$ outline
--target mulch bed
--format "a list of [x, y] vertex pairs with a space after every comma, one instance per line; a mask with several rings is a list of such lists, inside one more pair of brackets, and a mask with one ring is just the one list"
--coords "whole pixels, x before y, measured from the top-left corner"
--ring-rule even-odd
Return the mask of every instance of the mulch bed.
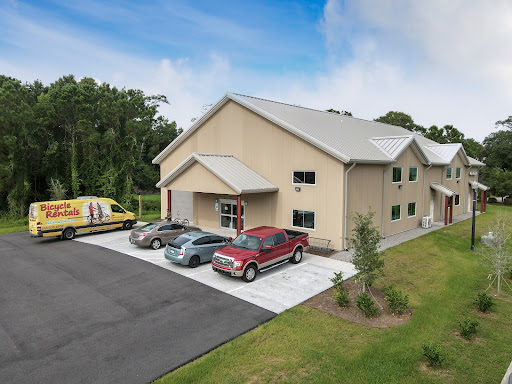
[[308, 248], [307, 248], [305, 252], [311, 254], [313, 254], [318, 256], [329, 257], [336, 253], [336, 251], [334, 250], [324, 251]]
[[379, 308], [379, 312], [374, 318], [366, 318], [361, 310], [357, 307], [356, 302], [357, 297], [360, 293], [361, 285], [354, 283], [351, 278], [343, 283], [344, 289], [348, 290], [350, 302], [346, 308], [340, 307], [334, 298], [334, 289], [332, 288], [325, 291], [303, 303], [303, 305], [314, 308], [344, 319], [353, 322], [369, 327], [380, 328], [388, 328], [402, 325], [407, 323], [413, 317], [411, 308], [400, 315], [395, 315], [387, 308], [387, 304], [384, 292], [372, 287], [371, 291], [375, 299], [384, 309]]

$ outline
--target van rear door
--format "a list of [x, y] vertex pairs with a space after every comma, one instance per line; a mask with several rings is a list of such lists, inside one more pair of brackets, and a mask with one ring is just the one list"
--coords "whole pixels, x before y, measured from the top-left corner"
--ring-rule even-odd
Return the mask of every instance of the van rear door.
[[32, 203], [29, 208], [29, 232], [33, 235], [37, 235], [37, 208], [38, 208], [36, 203]]

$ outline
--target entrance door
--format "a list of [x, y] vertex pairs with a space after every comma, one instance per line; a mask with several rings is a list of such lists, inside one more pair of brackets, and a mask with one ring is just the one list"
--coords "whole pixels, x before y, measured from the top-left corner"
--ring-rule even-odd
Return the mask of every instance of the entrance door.
[[471, 191], [468, 195], [468, 212], [472, 212], [472, 200]]
[[430, 203], [430, 216], [432, 219], [433, 222], [434, 218], [433, 220], [434, 216], [434, 200], [432, 199]]
[[[237, 229], [237, 200], [220, 199], [220, 227], [230, 229]], [[241, 210], [241, 230], [244, 231], [244, 216], [245, 210], [244, 201], [242, 201]]]

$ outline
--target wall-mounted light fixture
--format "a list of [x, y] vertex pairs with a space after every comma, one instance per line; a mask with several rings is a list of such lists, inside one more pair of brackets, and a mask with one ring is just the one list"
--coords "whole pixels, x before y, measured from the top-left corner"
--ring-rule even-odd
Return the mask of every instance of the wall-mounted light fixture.
[[398, 185], [398, 189], [402, 189], [402, 185]]
[[301, 190], [301, 188], [299, 187], [295, 187], [295, 191], [298, 192], [302, 191]]
[[461, 183], [460, 182], [460, 180], [457, 180], [457, 184]]

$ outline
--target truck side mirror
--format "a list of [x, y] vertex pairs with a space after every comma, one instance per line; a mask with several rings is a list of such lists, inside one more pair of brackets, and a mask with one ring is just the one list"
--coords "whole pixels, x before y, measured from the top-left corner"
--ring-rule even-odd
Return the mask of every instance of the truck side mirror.
[[229, 244], [230, 243], [233, 241], [232, 237], [229, 237], [228, 240]]
[[272, 250], [272, 246], [268, 245], [262, 250], [265, 252], [271, 252]]

